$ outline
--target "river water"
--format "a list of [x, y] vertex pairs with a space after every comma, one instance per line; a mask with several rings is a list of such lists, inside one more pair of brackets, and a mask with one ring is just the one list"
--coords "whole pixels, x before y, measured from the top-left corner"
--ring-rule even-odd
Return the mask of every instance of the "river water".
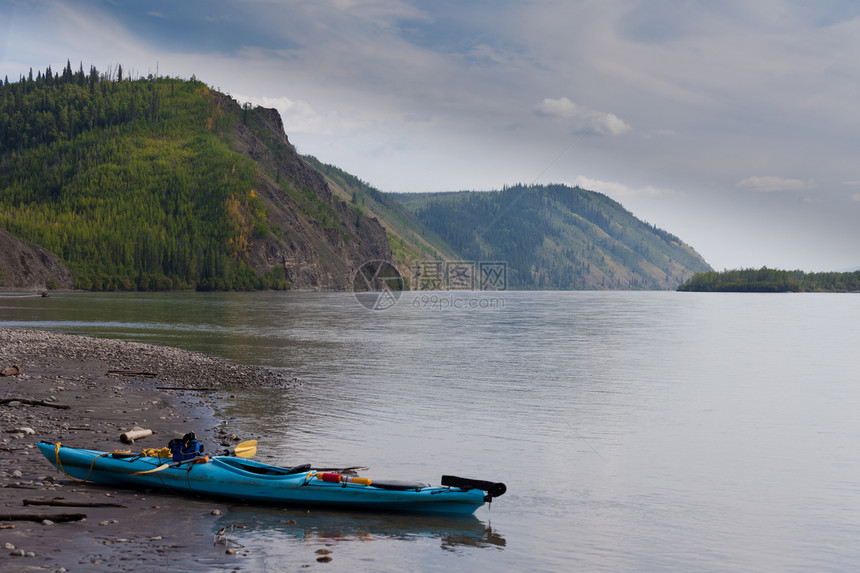
[[250, 507], [234, 508], [219, 525], [246, 524], [232, 536], [259, 556], [259, 565], [271, 571], [292, 570], [316, 548], [328, 548], [338, 571], [853, 571], [860, 557], [860, 294], [729, 294], [657, 292], [476, 292], [470, 293], [406, 293], [388, 310], [370, 310], [348, 293], [203, 293], [125, 294], [57, 293], [46, 299], [0, 297], [0, 325], [129, 339], [202, 351], [233, 361], [285, 369], [301, 381], [291, 390], [249, 391], [221, 395], [221, 414], [245, 435], [261, 436], [257, 458], [277, 464], [368, 465], [367, 477], [438, 481], [443, 473], [506, 482], [509, 492], [469, 518], [402, 516]]

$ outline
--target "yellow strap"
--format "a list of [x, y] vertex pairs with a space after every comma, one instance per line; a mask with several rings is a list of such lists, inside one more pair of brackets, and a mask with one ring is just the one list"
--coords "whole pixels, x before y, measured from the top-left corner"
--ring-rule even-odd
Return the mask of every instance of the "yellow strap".
[[73, 481], [81, 483], [88, 481], [93, 470], [95, 462], [98, 458], [116, 453], [131, 453], [131, 450], [115, 450], [101, 454], [93, 458], [87, 476], [83, 479], [74, 478], [74, 477], [68, 474], [62, 466], [59, 455], [59, 451], [61, 446], [61, 442], [57, 442], [55, 445], [55, 451], [56, 465], [58, 472], [62, 471], [66, 476]]

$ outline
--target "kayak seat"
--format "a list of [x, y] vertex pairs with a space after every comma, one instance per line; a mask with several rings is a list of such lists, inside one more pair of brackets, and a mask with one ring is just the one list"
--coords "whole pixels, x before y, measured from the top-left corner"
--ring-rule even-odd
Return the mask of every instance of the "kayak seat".
[[430, 486], [428, 484], [421, 482], [394, 480], [385, 480], [381, 481], [374, 479], [371, 482], [371, 486], [382, 489], [402, 491], [409, 490], [417, 490]]
[[291, 475], [306, 472], [311, 470], [311, 464], [305, 464], [293, 467], [286, 471], [286, 475]]

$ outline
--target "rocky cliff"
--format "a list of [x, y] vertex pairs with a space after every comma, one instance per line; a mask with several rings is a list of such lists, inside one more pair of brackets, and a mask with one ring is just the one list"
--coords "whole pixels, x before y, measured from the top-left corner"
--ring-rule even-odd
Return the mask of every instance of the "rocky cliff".
[[[274, 233], [253, 241], [249, 248], [249, 262], [261, 275], [277, 267], [283, 267], [293, 288], [307, 290], [349, 290], [355, 270], [367, 261], [390, 260], [392, 256], [385, 230], [376, 218], [365, 217], [334, 196], [324, 177], [298, 154], [286, 135], [281, 117], [275, 109], [256, 108], [244, 111], [242, 122], [237, 122], [234, 131], [233, 149], [253, 160], [259, 166], [257, 194], [266, 205], [268, 222]], [[230, 107], [239, 105], [225, 96], [219, 104]], [[291, 193], [284, 188], [296, 191]]]
[[0, 231], [0, 289], [9, 290], [36, 290], [40, 291], [56, 288], [71, 288], [73, 283], [72, 273], [60, 261], [57, 256], [38, 246], [20, 240], [5, 232]]

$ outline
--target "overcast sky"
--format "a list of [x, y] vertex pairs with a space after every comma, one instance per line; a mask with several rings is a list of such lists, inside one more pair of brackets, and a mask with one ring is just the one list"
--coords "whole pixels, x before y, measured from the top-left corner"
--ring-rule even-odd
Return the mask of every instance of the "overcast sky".
[[15, 81], [30, 70], [95, 65], [101, 72], [120, 63], [126, 72], [197, 78], [239, 100], [279, 109], [289, 138], [299, 151], [342, 168], [381, 190], [402, 192], [498, 189], [507, 184], [564, 183], [606, 193], [642, 219], [674, 233], [694, 247], [716, 270], [765, 266], [813, 271], [843, 270], [860, 266], [860, 2], [849, 0], [590, 0], [230, 0], [69, 1], [53, 0], [0, 0], [0, 75]]

